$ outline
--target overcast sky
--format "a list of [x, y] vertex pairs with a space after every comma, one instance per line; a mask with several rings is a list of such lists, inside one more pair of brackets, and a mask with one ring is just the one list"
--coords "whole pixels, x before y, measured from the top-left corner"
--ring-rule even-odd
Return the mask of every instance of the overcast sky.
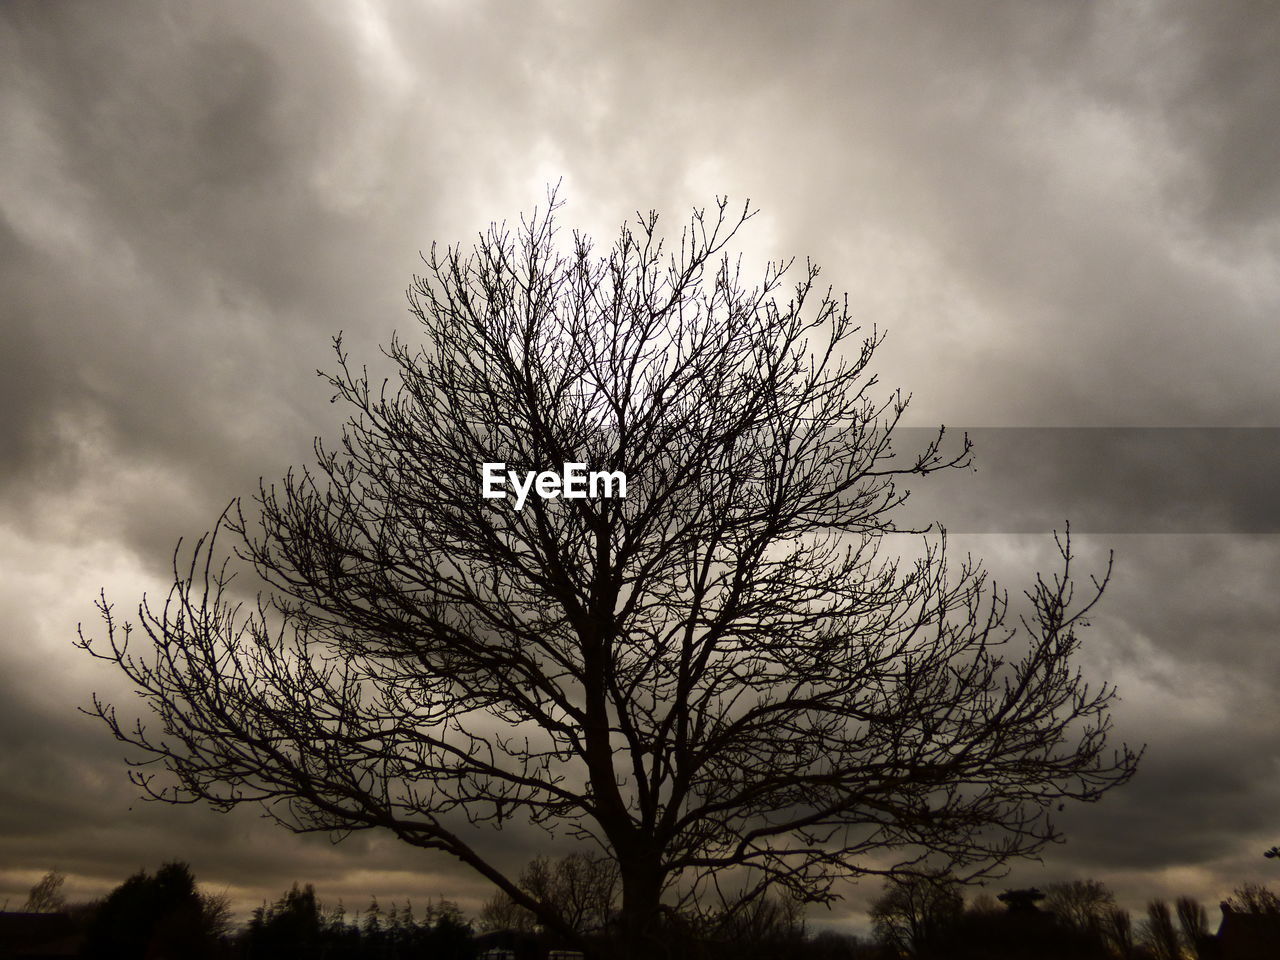
[[[75, 710], [95, 691], [129, 702], [118, 678], [71, 646], [79, 620], [92, 630], [100, 587], [125, 611], [147, 590], [162, 590], [175, 542], [205, 531], [230, 499], [308, 459], [313, 436], [333, 436], [341, 414], [316, 374], [340, 329], [356, 359], [372, 359], [394, 331], [414, 335], [403, 292], [430, 243], [468, 242], [492, 220], [515, 220], [563, 177], [563, 220], [607, 241], [623, 219], [654, 207], [673, 225], [720, 193], [764, 211], [741, 234], [745, 261], [811, 256], [861, 320], [889, 334], [874, 364], [883, 384], [913, 392], [910, 424], [980, 428], [1203, 428], [1178, 431], [989, 431], [976, 433], [979, 494], [927, 500], [1015, 592], [1052, 561], [1051, 525], [1075, 512], [1083, 562], [1099, 569], [1114, 548], [1116, 575], [1089, 632], [1084, 669], [1121, 689], [1117, 734], [1149, 748], [1137, 778], [1098, 804], [1062, 815], [1070, 840], [1010, 874], [1011, 886], [1082, 876], [1108, 880], [1133, 907], [1156, 895], [1195, 894], [1211, 906], [1243, 880], [1280, 881], [1280, 862], [1260, 858], [1280, 837], [1280, 547], [1273, 486], [1280, 402], [1280, 3], [891, 0], [819, 3], [397, 2], [87, 2], [8, 0], [0, 5], [0, 798], [0, 900], [15, 908], [45, 869], [64, 870], [72, 897], [102, 894], [132, 871], [178, 857], [243, 909], [308, 880], [328, 902], [444, 895], [474, 909], [488, 888], [451, 862], [366, 834], [337, 845], [293, 836], [246, 811], [229, 815], [136, 802], [110, 734]], [[817, 922], [861, 924], [875, 884], [865, 883]], [[537, 838], [512, 831], [503, 840], [514, 863], [537, 851]]]

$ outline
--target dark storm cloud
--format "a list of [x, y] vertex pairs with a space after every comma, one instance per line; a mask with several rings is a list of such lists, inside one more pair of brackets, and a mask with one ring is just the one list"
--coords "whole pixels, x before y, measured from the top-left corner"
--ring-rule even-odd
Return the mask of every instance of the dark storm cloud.
[[[1159, 892], [1179, 895], [1159, 877], [1172, 870], [1187, 878], [1183, 890], [1216, 902], [1234, 883], [1265, 878], [1267, 864], [1260, 853], [1274, 842], [1274, 810], [1280, 798], [1280, 710], [1275, 703], [1273, 678], [1280, 673], [1280, 645], [1275, 644], [1275, 624], [1280, 616], [1280, 594], [1269, 587], [1280, 564], [1280, 538], [1273, 536], [1207, 535], [1190, 536], [1099, 534], [1073, 537], [1074, 568], [1079, 589], [1106, 570], [1108, 550], [1116, 553], [1112, 579], [1081, 633], [1083, 672], [1096, 683], [1109, 682], [1120, 692], [1114, 708], [1115, 733], [1132, 745], [1146, 744], [1146, 755], [1135, 779], [1097, 804], [1069, 807], [1055, 817], [1067, 842], [1044, 853], [1051, 876], [1038, 875], [1030, 866], [1014, 865], [1013, 881], [1025, 885], [1063, 877], [1096, 876], [1112, 880], [1123, 897], [1137, 904]], [[1049, 575], [1060, 565], [1042, 536], [959, 536], [953, 538], [952, 550], [986, 557], [993, 576], [1008, 590], [1016, 610], [1032, 568]]]
[[53, 426], [53, 415], [62, 406], [69, 391], [69, 377], [38, 334], [32, 315], [39, 310], [31, 302], [52, 276], [42, 274], [42, 264], [19, 238], [6, 218], [0, 218], [0, 279], [6, 292], [5, 322], [0, 331], [0, 365], [0, 401], [6, 414], [0, 422], [0, 481], [10, 485], [40, 470], [41, 462], [55, 456], [48, 448]]
[[280, 445], [296, 457], [304, 453], [325, 392], [312, 378], [315, 367], [332, 365], [326, 342], [336, 331], [390, 326], [404, 316], [401, 290], [415, 249], [411, 243], [391, 258], [371, 204], [347, 205], [323, 167], [361, 127], [364, 90], [341, 26], [300, 8], [287, 17], [248, 5], [211, 12], [177, 5], [123, 4], [110, 19], [84, 4], [16, 4], [4, 9], [5, 73], [15, 112], [31, 131], [14, 149], [15, 186], [36, 189], [6, 205], [4, 229], [8, 335], [17, 349], [5, 353], [4, 397], [17, 414], [5, 433], [7, 477], [78, 481], [77, 446], [86, 430], [115, 457], [180, 473], [182, 484], [207, 487], [198, 497], [207, 509], [263, 472], [262, 449]]
[[1275, 826], [1273, 810], [1280, 797], [1280, 783], [1264, 773], [1255, 739], [1246, 734], [1224, 739], [1220, 730], [1202, 736], [1198, 742], [1179, 731], [1173, 738], [1166, 734], [1145, 756], [1141, 779], [1106, 801], [1107, 809], [1092, 816], [1076, 811], [1062, 823], [1069, 838], [1061, 854], [1084, 870], [1155, 869], [1169, 864], [1210, 862], [1238, 852], [1240, 835], [1259, 837], [1254, 848], [1244, 853], [1258, 858]]
[[[116, 564], [131, 551], [162, 572], [176, 538], [208, 527], [225, 501], [306, 454], [326, 393], [312, 371], [331, 364], [326, 339], [340, 328], [359, 330], [403, 315], [401, 289], [415, 246], [386, 257], [371, 205], [349, 203], [320, 167], [349, 134], [360, 134], [363, 87], [341, 27], [298, 11], [254, 14], [252, 5], [212, 12], [177, 5], [120, 4], [108, 16], [85, 4], [12, 4], [0, 11], [6, 143], [0, 229], [5, 305], [0, 370], [0, 492], [4, 497], [6, 566], [24, 562], [49, 571], [50, 587], [6, 598], [3, 634], [4, 862], [42, 870], [56, 864], [105, 888], [136, 868], [187, 857], [209, 878], [245, 887], [344, 876], [367, 845], [357, 838], [346, 850], [297, 843], [253, 817], [225, 818], [138, 804], [102, 728], [72, 711], [96, 687], [118, 702], [130, 699], [113, 678], [89, 675], [67, 657], [76, 619], [92, 619], [92, 593], [109, 572], [77, 571], [76, 551], [59, 551], [57, 542], [114, 544], [114, 551], [81, 551]], [[22, 618], [24, 602], [43, 616]], [[25, 889], [10, 880], [5, 896]]]
[[[468, 238], [492, 219], [514, 219], [566, 175], [564, 224], [583, 224], [603, 243], [621, 218], [654, 205], [673, 223], [717, 193], [753, 197], [766, 213], [742, 234], [750, 257], [812, 254], [861, 319], [890, 333], [874, 365], [886, 386], [917, 390], [912, 423], [1036, 428], [975, 432], [977, 472], [922, 485], [915, 504], [955, 533], [1045, 531], [1071, 520], [1094, 571], [1115, 541], [1118, 571], [1093, 627], [1088, 668], [1122, 686], [1119, 733], [1152, 744], [1147, 767], [1123, 790], [1065, 820], [1075, 839], [1061, 852], [1080, 873], [1202, 869], [1206, 894], [1239, 877], [1275, 810], [1276, 717], [1258, 677], [1275, 676], [1278, 552], [1271, 537], [1127, 537], [1123, 533], [1275, 530], [1274, 431], [1124, 431], [1122, 427], [1275, 427], [1280, 417], [1277, 254], [1278, 11], [1259, 3], [870, 2], [782, 7], [769, 4], [297, 4], [130, 2], [102, 5], [16, 1], [0, 6], [0, 109], [6, 136], [0, 171], [0, 545], [13, 572], [0, 619], [0, 728], [5, 731], [0, 856], [28, 872], [58, 864], [104, 887], [167, 856], [191, 857], [200, 877], [235, 885], [244, 904], [309, 879], [329, 898], [396, 894], [384, 884], [484, 897], [483, 887], [447, 863], [366, 834], [338, 847], [292, 837], [253, 816], [139, 806], [101, 729], [69, 711], [93, 689], [129, 696], [68, 647], [101, 582], [124, 607], [162, 582], [175, 539], [205, 530], [228, 500], [308, 459], [312, 435], [332, 436], [340, 412], [312, 371], [332, 367], [327, 339], [343, 328], [358, 364], [396, 327], [412, 337], [401, 293], [427, 244]], [[965, 538], [1014, 589], [1053, 561], [1048, 537]], [[541, 835], [517, 829], [493, 840], [515, 863], [542, 848]]]
[[[1280, 429], [1266, 428], [959, 428], [951, 426], [949, 450], [960, 451], [959, 435], [967, 435], [973, 446], [971, 471], [951, 470], [910, 485], [913, 491], [899, 522], [922, 526], [936, 520], [953, 533], [1028, 533], [1070, 529], [1078, 533], [1280, 533], [1280, 502], [1272, 494], [1280, 468]], [[937, 432], [917, 427], [898, 431], [903, 454], [924, 449]]]
[[1158, 103], [1186, 157], [1188, 178], [1185, 199], [1210, 228], [1227, 233], [1231, 239], [1268, 243], [1274, 252], [1277, 240], [1275, 222], [1280, 213], [1280, 166], [1259, 159], [1280, 155], [1280, 127], [1274, 119], [1280, 112], [1280, 62], [1274, 54], [1280, 42], [1280, 10], [1273, 5], [1238, 2], [1209, 6], [1185, 0], [1171, 5], [1173, 15], [1166, 27], [1162, 82], [1144, 92]]

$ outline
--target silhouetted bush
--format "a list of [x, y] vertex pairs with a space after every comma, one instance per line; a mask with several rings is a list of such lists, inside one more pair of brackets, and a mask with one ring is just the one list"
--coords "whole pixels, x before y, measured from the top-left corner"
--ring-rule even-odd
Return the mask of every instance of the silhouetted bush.
[[97, 909], [90, 923], [83, 955], [88, 960], [215, 960], [228, 954], [221, 936], [227, 917], [225, 904], [216, 898], [201, 897], [187, 863], [170, 862], [163, 865], [153, 876], [141, 870], [112, 891]]

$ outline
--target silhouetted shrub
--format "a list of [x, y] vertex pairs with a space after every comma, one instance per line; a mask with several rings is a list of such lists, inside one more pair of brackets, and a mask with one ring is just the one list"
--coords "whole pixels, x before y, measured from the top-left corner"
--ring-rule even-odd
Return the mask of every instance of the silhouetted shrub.
[[170, 862], [163, 865], [154, 876], [140, 870], [111, 892], [98, 908], [89, 926], [84, 953], [87, 960], [210, 960], [226, 955], [226, 948], [220, 936], [226, 920], [225, 904], [216, 899], [201, 897], [187, 863]]

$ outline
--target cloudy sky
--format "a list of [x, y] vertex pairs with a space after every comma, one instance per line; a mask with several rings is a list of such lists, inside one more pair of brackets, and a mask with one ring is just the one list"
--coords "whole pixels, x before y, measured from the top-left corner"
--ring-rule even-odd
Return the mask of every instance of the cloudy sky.
[[[563, 219], [605, 240], [634, 211], [655, 208], [673, 224], [720, 193], [763, 210], [741, 236], [746, 264], [782, 256], [812, 257], [862, 320], [889, 333], [874, 365], [883, 383], [913, 392], [909, 423], [978, 429], [978, 469], [961, 492], [922, 500], [1015, 591], [1052, 560], [1051, 526], [1073, 517], [1083, 562], [1097, 570], [1115, 549], [1116, 575], [1089, 634], [1085, 670], [1119, 686], [1118, 733], [1149, 748], [1138, 778], [1097, 805], [1063, 814], [1069, 842], [1012, 871], [1011, 885], [1087, 876], [1108, 880], [1131, 906], [1157, 895], [1195, 894], [1212, 906], [1242, 880], [1280, 881], [1280, 865], [1259, 855], [1280, 838], [1279, 531], [1273, 487], [1280, 422], [1280, 5], [1262, 3], [891, 0], [792, 4], [338, 0], [324, 3], [7, 1], [0, 5], [0, 564], [0, 900], [15, 908], [45, 869], [64, 870], [72, 897], [102, 894], [132, 871], [178, 857], [243, 909], [306, 880], [329, 902], [445, 895], [474, 908], [488, 890], [453, 864], [367, 834], [338, 845], [292, 836], [245, 810], [231, 815], [138, 803], [108, 732], [75, 711], [95, 691], [129, 702], [118, 677], [71, 646], [101, 587], [123, 610], [163, 585], [175, 542], [205, 531], [230, 499], [308, 459], [313, 436], [333, 436], [341, 413], [316, 375], [339, 329], [359, 360], [396, 332], [414, 333], [402, 293], [430, 242], [468, 241], [492, 220], [516, 220], [562, 178]], [[862, 884], [816, 922], [861, 924], [874, 885]], [[535, 850], [533, 838], [511, 833], [508, 856], [517, 863]]]

